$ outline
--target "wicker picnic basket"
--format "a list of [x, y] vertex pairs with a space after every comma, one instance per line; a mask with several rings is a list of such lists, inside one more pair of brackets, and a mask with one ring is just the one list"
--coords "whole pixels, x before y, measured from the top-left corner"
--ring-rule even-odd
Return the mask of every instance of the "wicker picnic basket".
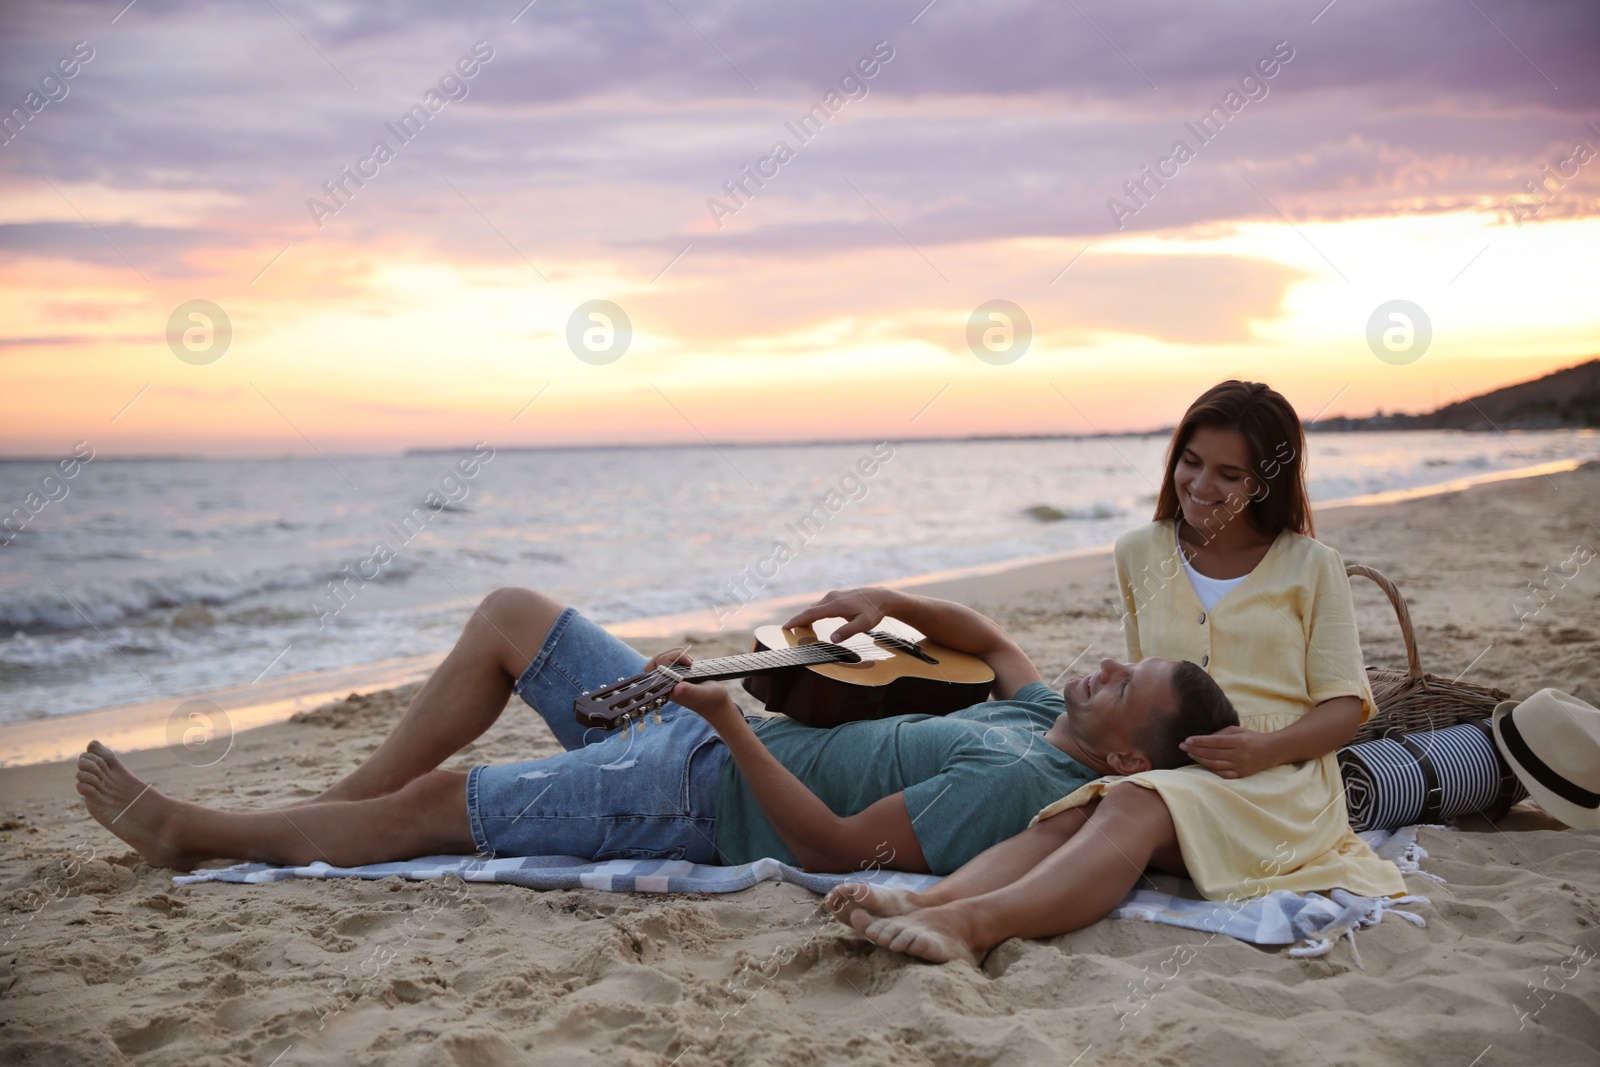
[[1374, 568], [1352, 563], [1345, 568], [1348, 576], [1362, 575], [1377, 584], [1389, 599], [1397, 615], [1405, 645], [1408, 663], [1407, 670], [1367, 666], [1368, 678], [1378, 710], [1360, 729], [1351, 744], [1373, 740], [1394, 733], [1415, 733], [1442, 729], [1461, 723], [1478, 722], [1491, 715], [1496, 704], [1510, 697], [1500, 689], [1439, 678], [1422, 671], [1413, 628], [1407, 605], [1394, 583]]

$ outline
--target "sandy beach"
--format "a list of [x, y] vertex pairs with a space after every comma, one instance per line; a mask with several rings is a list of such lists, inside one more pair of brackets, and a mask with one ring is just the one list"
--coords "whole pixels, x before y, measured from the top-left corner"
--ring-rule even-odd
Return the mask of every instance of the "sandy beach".
[[[813, 894], [772, 883], [721, 898], [531, 891], [510, 886], [342, 881], [176, 887], [90, 819], [73, 791], [69, 762], [0, 769], [0, 918], [0, 1056], [8, 1063], [426, 1064], [1080, 1064], [1434, 1064], [1458, 1066], [1600, 1064], [1600, 832], [1568, 830], [1528, 802], [1497, 825], [1470, 819], [1455, 831], [1421, 830], [1430, 878], [1407, 877], [1427, 929], [1392, 920], [1359, 935], [1360, 968], [1345, 944], [1317, 960], [1139, 921], [1107, 921], [1060, 939], [1004, 943], [978, 972], [963, 964], [929, 966], [879, 950], [826, 918]], [[1409, 600], [1426, 669], [1526, 695], [1549, 685], [1600, 705], [1600, 562], [1571, 571], [1576, 548], [1600, 549], [1600, 464], [1396, 504], [1330, 510], [1319, 519], [1320, 538], [1394, 579]], [[176, 797], [236, 808], [295, 802], [318, 793], [372, 752], [415, 688], [351, 698], [236, 737], [226, 759], [197, 769], [159, 748], [130, 755], [131, 769]], [[979, 607], [1017, 636], [1048, 678], [1123, 653], [1109, 558], [1102, 554], [920, 588]], [[542, 721], [518, 702], [450, 767], [521, 760], [558, 750]], [[1371, 665], [1403, 665], [1398, 626], [1377, 587], [1355, 583], [1363, 647]], [[630, 639], [649, 652], [687, 639], [701, 656], [744, 650], [744, 634]], [[1167, 962], [1183, 946], [1194, 958], [1175, 972]]]

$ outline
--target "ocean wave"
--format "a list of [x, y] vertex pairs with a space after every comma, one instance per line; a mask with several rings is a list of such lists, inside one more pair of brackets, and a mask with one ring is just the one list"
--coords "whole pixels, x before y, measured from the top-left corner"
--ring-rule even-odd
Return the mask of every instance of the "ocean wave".
[[47, 562], [62, 563], [126, 562], [143, 560], [149, 557], [144, 554], [117, 549], [98, 552], [64, 552], [54, 551], [42, 553], [40, 557]]
[[1044, 504], [1035, 505], [1024, 510], [1025, 514], [1041, 522], [1076, 521], [1099, 520], [1117, 518], [1127, 513], [1113, 501], [1098, 500], [1088, 504], [1064, 509]]
[[[283, 568], [251, 572], [207, 571], [156, 578], [135, 578], [119, 582], [98, 581], [91, 585], [75, 585], [58, 592], [55, 587], [26, 591], [0, 599], [0, 630], [34, 633], [59, 632], [124, 624], [173, 612], [181, 614], [196, 608], [220, 608], [259, 596], [304, 590], [311, 594], [345, 578], [344, 567], [359, 575], [361, 563], [342, 561], [337, 565]], [[409, 555], [392, 558], [371, 581], [379, 582], [405, 580], [420, 568]]]
[[[145, 464], [140, 482], [121, 477], [130, 467], [87, 468], [98, 497], [77, 494], [0, 551], [0, 721], [149, 700], [153, 694], [196, 693], [253, 680], [447, 649], [478, 598], [497, 585], [530, 585], [603, 621], [685, 612], [1102, 545], [1151, 517], [1155, 487], [1138, 473], [1161, 470], [1165, 438], [905, 444], [864, 499], [850, 502], [814, 540], [789, 528], [815, 497], [813, 479], [847, 451], [838, 446], [800, 446], [759, 452], [770, 473], [754, 491], [713, 450], [585, 450], [498, 458], [489, 476], [540, 486], [539, 493], [473, 492], [470, 514], [430, 514], [424, 525], [403, 505], [437, 477], [438, 457], [340, 459], [358, 483], [381, 487], [354, 499], [314, 461]], [[1435, 482], [1536, 460], [1600, 456], [1600, 435], [1484, 434], [1316, 434], [1309, 469], [1316, 501]], [[374, 573], [378, 538], [397, 554], [337, 613], [327, 584]], [[654, 487], [684, 481], [686, 469], [704, 490], [691, 510]], [[778, 536], [797, 551], [774, 575], [767, 569]], [[739, 629], [769, 620], [747, 607], [725, 623]], [[1030, 498], [1052, 510], [1035, 516], [1020, 503]]]

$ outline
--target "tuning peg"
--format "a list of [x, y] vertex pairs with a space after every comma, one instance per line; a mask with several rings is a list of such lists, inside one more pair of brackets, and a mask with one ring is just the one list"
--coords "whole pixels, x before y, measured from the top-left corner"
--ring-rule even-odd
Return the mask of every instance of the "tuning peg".
[[653, 715], [653, 719], [655, 723], [659, 725], [665, 724], [657, 710]]

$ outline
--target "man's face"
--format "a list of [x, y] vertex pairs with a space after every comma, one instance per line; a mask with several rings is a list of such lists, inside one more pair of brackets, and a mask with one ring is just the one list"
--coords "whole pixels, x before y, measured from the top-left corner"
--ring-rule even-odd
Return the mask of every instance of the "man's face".
[[1176, 697], [1171, 680], [1175, 662], [1152, 657], [1130, 665], [1109, 658], [1102, 661], [1097, 673], [1070, 678], [1062, 690], [1067, 709], [1045, 736], [1051, 743], [1092, 766], [1103, 768], [1108, 754], [1140, 750], [1136, 738], [1157, 710], [1176, 707]]

